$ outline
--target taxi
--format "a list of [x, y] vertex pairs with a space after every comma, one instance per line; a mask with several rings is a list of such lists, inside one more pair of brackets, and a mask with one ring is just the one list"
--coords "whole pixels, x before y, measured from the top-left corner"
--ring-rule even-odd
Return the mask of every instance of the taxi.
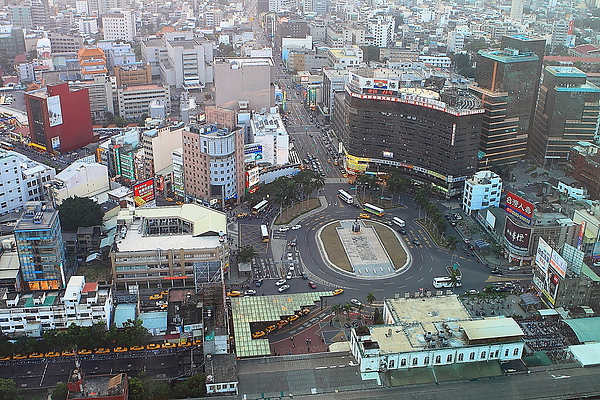
[[13, 357], [14, 360], [19, 360], [26, 359], [27, 357], [27, 355], [20, 354], [17, 354], [13, 355]]
[[364, 213], [360, 213], [358, 217], [362, 219], [369, 219], [372, 217], [368, 214]]
[[44, 353], [31, 353], [33, 354], [29, 354], [28, 358], [33, 359], [43, 358], [44, 357]]
[[289, 317], [286, 319], [290, 322], [296, 321], [296, 320], [300, 318], [296, 315], [293, 315]]
[[160, 294], [155, 294], [150, 296], [149, 299], [152, 300], [159, 300], [163, 298], [163, 295], [159, 293]]
[[134, 351], [138, 351], [145, 350], [145, 347], [143, 346], [132, 346], [131, 345], [130, 350]]
[[165, 290], [161, 291], [161, 292], [160, 294], [164, 296], [167, 296], [169, 292], [168, 288], [167, 290]]
[[11, 360], [12, 357], [10, 356], [0, 356], [0, 361], [7, 361]]
[[344, 289], [339, 288], [334, 290], [332, 291], [334, 292], [332, 292], [334, 296], [336, 296], [342, 294], [344, 291]]
[[163, 349], [174, 348], [178, 346], [176, 344], [167, 342], [168, 343], [163, 343], [161, 346]]
[[76, 354], [75, 351], [64, 351], [60, 354], [63, 356], [74, 356]]
[[272, 326], [269, 326], [264, 330], [268, 333], [272, 332], [276, 330], [276, 326], [274, 325], [270, 325]]
[[122, 347], [120, 346], [115, 348], [114, 349], [113, 351], [117, 353], [121, 353], [129, 351], [127, 347]]
[[160, 344], [152, 343], [151, 344], [147, 344], [146, 347], [147, 350], [154, 350], [162, 348]]
[[185, 342], [181, 342], [177, 344], [177, 347], [188, 347], [192, 346], [192, 342], [187, 341]]
[[61, 353], [60, 352], [50, 351], [51, 352], [47, 352], [45, 355], [46, 358], [51, 358], [60, 357], [61, 355]]
[[202, 339], [194, 339], [193, 343], [194, 345], [198, 345], [198, 346], [203, 344], [203, 343]]
[[106, 354], [111, 352], [111, 350], [107, 348], [97, 348], [99, 349], [95, 349], [94, 352], [96, 354]]
[[227, 293], [227, 296], [233, 297], [237, 297], [242, 296], [242, 293], [239, 291], [231, 291]]
[[79, 355], [88, 355], [92, 353], [92, 351], [90, 350], [84, 349], [80, 349], [82, 350], [78, 350], [77, 353]]
[[257, 331], [259, 332], [255, 332], [252, 334], [252, 338], [254, 339], [259, 338], [265, 335], [265, 332], [263, 331]]

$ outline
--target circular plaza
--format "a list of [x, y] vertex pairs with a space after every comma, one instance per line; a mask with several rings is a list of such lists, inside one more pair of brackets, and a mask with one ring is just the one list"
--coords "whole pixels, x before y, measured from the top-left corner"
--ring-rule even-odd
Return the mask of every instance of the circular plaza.
[[404, 242], [394, 230], [388, 226], [379, 222], [362, 220], [340, 220], [328, 224], [319, 229], [317, 233], [317, 242], [322, 256], [327, 265], [337, 270], [355, 277], [367, 279], [388, 278], [406, 271], [412, 261], [410, 254]]

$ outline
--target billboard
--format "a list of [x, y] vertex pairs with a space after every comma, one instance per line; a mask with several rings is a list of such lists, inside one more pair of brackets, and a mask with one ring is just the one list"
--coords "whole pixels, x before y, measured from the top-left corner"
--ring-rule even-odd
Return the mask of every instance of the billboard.
[[54, 136], [56, 137], [52, 137], [51, 140], [52, 149], [55, 150], [61, 149], [60, 148], [60, 137], [58, 136]]
[[141, 206], [155, 199], [154, 184], [154, 180], [151, 178], [147, 180], [139, 183], [138, 183], [133, 186], [134, 197], [134, 201], [137, 206]]
[[551, 255], [553, 250], [552, 250], [551, 246], [546, 243], [544, 239], [540, 237], [538, 243], [537, 251], [536, 253], [535, 262], [541, 270], [545, 272], [548, 270], [548, 266], [550, 262]]
[[507, 192], [505, 210], [510, 214], [528, 224], [531, 224], [533, 217], [534, 205], [518, 196], [510, 192]]
[[553, 250], [550, 260], [550, 264], [556, 273], [557, 273], [563, 278], [565, 278], [567, 267], [567, 263], [558, 252], [554, 251]]
[[512, 221], [507, 215], [504, 233], [504, 238], [512, 248], [518, 251], [526, 252], [528, 250], [531, 236], [531, 228], [527, 228], [519, 226], [512, 222]]
[[257, 167], [256, 167], [246, 171], [247, 178], [246, 185], [247, 188], [251, 188], [255, 186], [259, 183], [260, 173], [261, 168]]
[[246, 163], [259, 161], [263, 159], [263, 147], [261, 143], [251, 143], [253, 144], [248, 144], [244, 146], [244, 162]]
[[59, 95], [55, 95], [57, 96], [52, 96], [47, 98], [47, 105], [49, 122], [49, 126], [52, 127], [63, 124], [61, 104]]

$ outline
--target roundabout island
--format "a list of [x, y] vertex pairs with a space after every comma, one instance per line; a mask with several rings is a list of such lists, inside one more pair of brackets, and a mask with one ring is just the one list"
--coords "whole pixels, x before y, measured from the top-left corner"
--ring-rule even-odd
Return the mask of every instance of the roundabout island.
[[403, 273], [410, 267], [412, 260], [405, 243], [392, 228], [380, 222], [372, 221], [343, 219], [326, 224], [318, 230], [316, 238], [320, 253], [325, 263], [330, 267], [344, 274], [359, 278], [371, 279], [388, 278]]

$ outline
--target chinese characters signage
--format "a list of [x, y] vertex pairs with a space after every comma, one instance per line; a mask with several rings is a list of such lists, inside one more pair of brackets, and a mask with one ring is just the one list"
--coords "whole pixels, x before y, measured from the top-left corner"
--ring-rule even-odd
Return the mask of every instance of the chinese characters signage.
[[133, 186], [134, 196], [134, 201], [137, 206], [141, 206], [155, 199], [154, 186], [154, 179], [149, 179], [139, 183]]
[[528, 224], [531, 224], [533, 216], [534, 206], [533, 204], [510, 192], [507, 192], [506, 203], [505, 210], [517, 218]]
[[528, 250], [531, 236], [531, 228], [527, 228], [516, 225], [509, 217], [506, 217], [506, 221], [504, 235], [505, 239], [512, 248], [518, 251], [525, 252]]

